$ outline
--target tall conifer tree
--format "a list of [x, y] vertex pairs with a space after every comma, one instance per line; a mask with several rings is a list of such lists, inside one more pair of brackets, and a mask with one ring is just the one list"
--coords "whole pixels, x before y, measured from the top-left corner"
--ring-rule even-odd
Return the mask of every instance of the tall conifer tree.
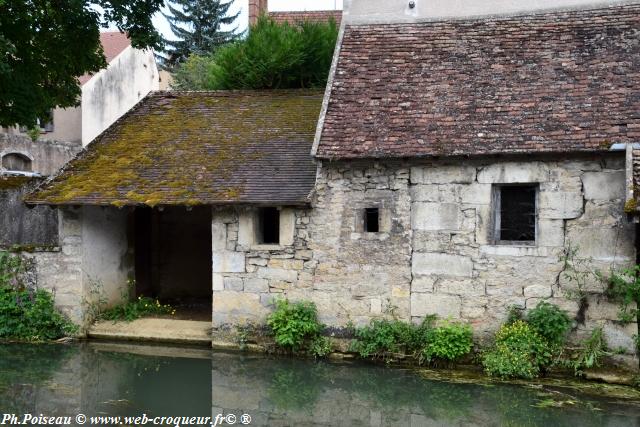
[[233, 15], [227, 15], [233, 1], [213, 0], [167, 0], [166, 5], [170, 13], [162, 13], [168, 21], [172, 32], [177, 40], [164, 39], [166, 47], [163, 63], [167, 67], [172, 67], [182, 62], [192, 53], [200, 55], [211, 53], [219, 46], [234, 40], [240, 36], [237, 31], [237, 27], [229, 30], [221, 30], [222, 25], [232, 25], [237, 18], [240, 12]]

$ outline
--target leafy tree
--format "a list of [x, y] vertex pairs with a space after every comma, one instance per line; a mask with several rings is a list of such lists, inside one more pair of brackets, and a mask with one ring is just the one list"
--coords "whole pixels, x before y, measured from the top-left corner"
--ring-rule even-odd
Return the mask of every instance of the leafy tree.
[[[99, 28], [115, 24], [120, 31], [127, 32], [134, 47], [143, 48], [160, 48], [162, 39], [155, 30], [151, 21], [152, 15], [163, 5], [161, 0], [0, 0], [0, 126], [11, 126], [17, 124], [31, 127], [36, 124], [37, 118], [43, 116], [54, 107], [70, 107], [78, 104], [81, 91], [77, 77], [87, 73], [94, 73], [105, 67], [106, 63], [99, 38]], [[96, 10], [96, 6], [102, 9], [102, 14]]]
[[261, 17], [256, 25], [252, 27], [246, 39], [219, 48], [215, 53], [204, 56], [193, 55], [175, 72], [175, 86], [180, 89], [197, 90], [259, 89], [312, 88], [325, 87], [337, 39], [338, 29], [334, 20], [327, 23], [305, 22], [298, 25], [279, 24], [266, 17]]
[[221, 30], [221, 25], [231, 25], [237, 19], [239, 12], [234, 15], [227, 15], [232, 2], [219, 0], [170, 0], [166, 2], [170, 14], [163, 14], [168, 21], [172, 32], [179, 39], [175, 40], [163, 40], [167, 46], [165, 62], [166, 66], [174, 66], [182, 62], [192, 54], [200, 55], [215, 51], [217, 47], [237, 39], [239, 35], [236, 28], [228, 31]]

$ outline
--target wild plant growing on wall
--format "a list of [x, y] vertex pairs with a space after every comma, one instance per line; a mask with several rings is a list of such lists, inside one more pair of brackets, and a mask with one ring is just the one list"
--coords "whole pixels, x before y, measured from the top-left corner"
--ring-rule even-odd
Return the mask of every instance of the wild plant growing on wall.
[[[635, 265], [634, 267], [628, 268], [618, 272], [613, 272], [609, 280], [610, 285], [608, 291], [609, 295], [619, 303], [620, 309], [619, 316], [621, 321], [628, 323], [635, 321], [640, 334], [640, 265]], [[635, 339], [636, 351], [640, 353], [640, 339], [637, 333]]]
[[23, 282], [23, 275], [26, 271], [23, 259], [18, 255], [0, 251], [0, 339], [4, 339], [28, 341], [39, 341], [55, 339], [76, 333], [77, 327], [56, 310], [52, 293], [42, 289], [29, 289]]

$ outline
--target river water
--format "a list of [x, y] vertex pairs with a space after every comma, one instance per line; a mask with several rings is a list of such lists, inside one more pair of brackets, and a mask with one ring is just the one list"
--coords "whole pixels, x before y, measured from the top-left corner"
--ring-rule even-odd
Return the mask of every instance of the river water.
[[395, 368], [366, 363], [335, 363], [172, 347], [87, 343], [68, 345], [36, 345], [0, 344], [0, 425], [4, 414], [15, 414], [21, 420], [24, 414], [74, 417], [80, 414], [88, 416], [167, 416], [214, 417], [218, 414], [236, 416], [236, 426], [250, 419], [252, 426], [521, 426], [640, 426], [640, 400], [588, 394], [580, 389], [555, 385], [486, 383], [481, 384], [438, 379], [415, 370]]

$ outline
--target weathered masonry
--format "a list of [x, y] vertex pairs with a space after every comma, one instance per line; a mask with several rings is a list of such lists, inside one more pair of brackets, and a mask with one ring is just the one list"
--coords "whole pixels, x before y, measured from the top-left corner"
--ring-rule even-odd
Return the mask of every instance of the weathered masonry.
[[[135, 293], [170, 301], [187, 299], [212, 304], [212, 292], [239, 284], [223, 277], [223, 272], [246, 271], [245, 263], [220, 236], [241, 241], [246, 238], [236, 218], [248, 218], [244, 213], [259, 212], [251, 226], [261, 233], [251, 244], [262, 242], [264, 253], [293, 244], [294, 208], [308, 206], [316, 171], [309, 155], [322, 98], [320, 93], [312, 91], [239, 92], [153, 92], [104, 132], [57, 175], [43, 184], [28, 200], [31, 205], [57, 205], [60, 213], [60, 252], [35, 255], [40, 285], [56, 291], [56, 302], [76, 321], [86, 324], [92, 303], [100, 296], [110, 305], [120, 302], [128, 282], [135, 279]], [[279, 227], [289, 232], [277, 233]]]
[[[545, 299], [563, 307], [578, 319], [577, 335], [602, 324], [610, 347], [634, 352], [635, 327], [620, 325], [616, 306], [605, 300], [602, 283], [592, 280], [585, 283], [588, 299], [580, 304], [573, 295], [576, 287], [565, 275], [568, 256], [604, 271], [637, 263], [638, 142], [640, 138], [639, 58], [640, 3], [561, 10], [509, 10], [514, 15], [496, 15], [494, 2], [468, 16], [444, 16], [443, 2], [435, 2], [433, 9], [387, 10], [406, 3], [361, 0], [347, 5], [326, 96], [306, 91], [170, 93], [150, 95], [91, 144], [56, 177], [43, 185], [27, 202], [60, 206], [62, 251], [58, 259], [38, 261], [46, 283], [64, 283], [65, 293], [56, 295], [59, 304], [82, 317], [81, 300], [96, 280], [115, 297], [128, 278], [136, 277], [139, 291], [168, 297], [198, 282], [198, 296], [210, 299], [214, 332], [264, 323], [274, 298], [315, 301], [321, 321], [337, 329], [388, 316], [416, 322], [431, 314], [469, 321], [481, 340], [496, 329], [512, 306], [528, 309]], [[191, 227], [165, 237], [180, 224]]]

